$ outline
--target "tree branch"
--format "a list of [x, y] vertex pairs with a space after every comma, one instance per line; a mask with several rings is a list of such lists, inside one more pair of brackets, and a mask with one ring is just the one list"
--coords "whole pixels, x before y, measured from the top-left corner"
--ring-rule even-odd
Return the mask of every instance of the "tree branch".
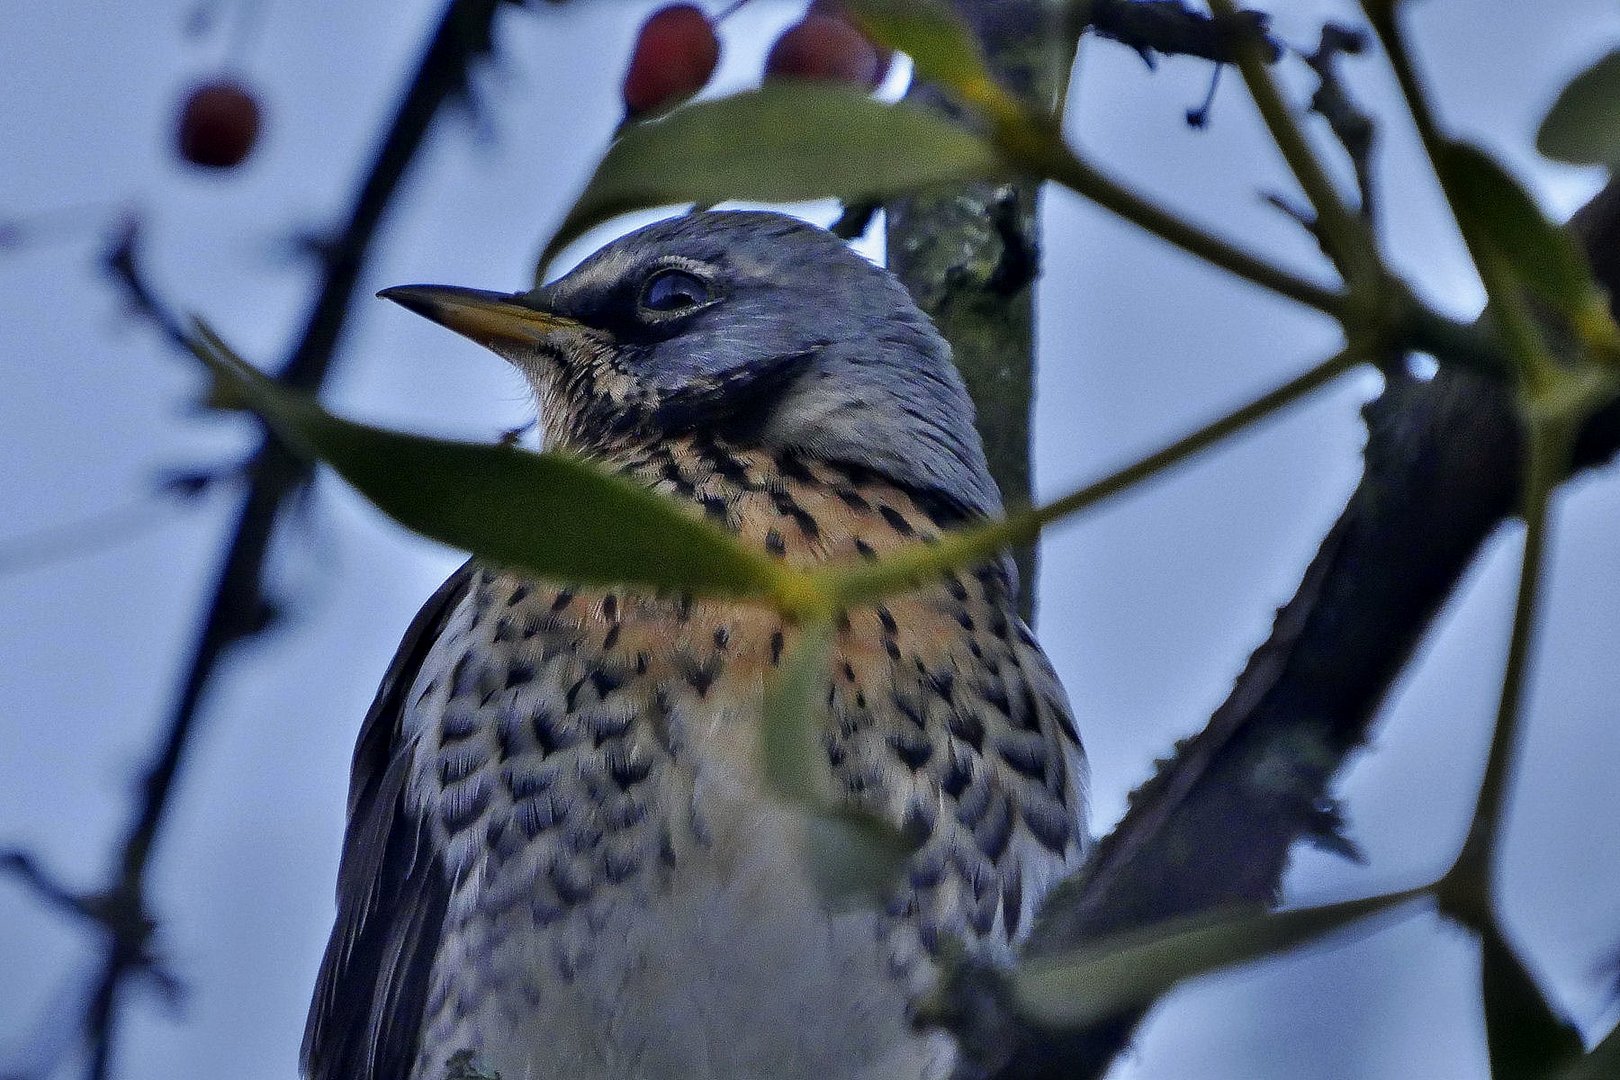
[[[153, 923], [146, 892], [146, 873], [193, 736], [200, 707], [227, 650], [263, 628], [262, 574], [265, 556], [284, 506], [308, 480], [311, 468], [266, 436], [247, 469], [249, 485], [169, 717], [138, 791], [138, 800], [118, 852], [109, 887], [80, 904], [107, 930], [108, 943], [82, 1024], [90, 1080], [108, 1077], [126, 978], [153, 965], [146, 948]], [[442, 105], [465, 89], [471, 63], [492, 48], [492, 23], [500, 0], [450, 0], [363, 180], [347, 220], [334, 242], [324, 248], [325, 263], [319, 291], [298, 342], [278, 375], [286, 384], [307, 391], [317, 391], [329, 373], [370, 244], [400, 182]], [[144, 287], [135, 267], [132, 235], [115, 248], [108, 267], [142, 309], [156, 318], [167, 336], [175, 337], [179, 326]], [[12, 870], [33, 863], [11, 859]]]
[[[1009, 507], [1031, 505], [1030, 425], [1034, 372], [1034, 283], [1039, 273], [1038, 182], [993, 183], [980, 181], [896, 199], [886, 205], [888, 263], [952, 345], [954, 358], [977, 408], [976, 420], [993, 475]], [[1074, 35], [1064, 30], [1064, 4], [1053, 0], [954, 0], [957, 11], [977, 33], [992, 72], [1012, 92], [1031, 101], [1053, 102], [1074, 57]], [[1015, 550], [1020, 576], [1020, 607], [1027, 619], [1032, 614], [1036, 567], [1033, 543]], [[960, 115], [956, 106], [937, 87], [917, 82], [907, 94], [910, 99], [947, 114]]]
[[[1304, 580], [1204, 731], [1184, 742], [1153, 778], [1134, 794], [1124, 820], [1097, 847], [1085, 868], [1049, 898], [1025, 951], [1032, 956], [1051, 954], [1102, 934], [1240, 901], [1274, 901], [1292, 844], [1303, 838], [1345, 848], [1329, 787], [1351, 751], [1364, 743], [1378, 708], [1433, 618], [1490, 534], [1513, 513], [1519, 499], [1524, 436], [1508, 385], [1471, 373], [1446, 368], [1428, 383], [1394, 376], [1384, 394], [1365, 409], [1369, 432], [1363, 480], [1304, 575]], [[1091, 1077], [1100, 1075], [1127, 1041], [1143, 1014], [1134, 1013], [1077, 1034], [1019, 1030], [1010, 1041], [976, 1050], [1006, 1077]], [[1617, 180], [1594, 198], [1571, 222], [1603, 287], [1620, 297], [1620, 185]], [[1575, 443], [1575, 470], [1601, 465], [1620, 450], [1620, 405], [1610, 405], [1584, 426]], [[995, 987], [969, 972], [957, 990], [983, 1012], [1001, 1007]], [[1006, 1035], [981, 1019], [975, 1030], [992, 1029], [992, 1043]]]

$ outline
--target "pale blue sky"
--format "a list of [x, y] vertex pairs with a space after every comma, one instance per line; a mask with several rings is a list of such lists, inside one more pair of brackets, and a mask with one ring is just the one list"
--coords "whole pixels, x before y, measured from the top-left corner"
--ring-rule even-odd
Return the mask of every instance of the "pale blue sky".
[[[309, 518], [282, 534], [271, 576], [291, 615], [271, 637], [238, 651], [218, 682], [154, 874], [163, 945], [193, 990], [179, 1020], [146, 997], [130, 1008], [119, 1073], [130, 1080], [211, 1076], [290, 1080], [309, 987], [329, 923], [348, 757], [357, 723], [406, 621], [459, 556], [405, 534], [323, 476]], [[439, 4], [436, 0], [264, 1], [259, 36], [233, 63], [263, 93], [268, 121], [260, 154], [232, 176], [197, 176], [172, 160], [169, 127], [181, 87], [225, 63], [227, 34], [188, 40], [181, 31], [195, 0], [125, 4], [1, 0], [0, 216], [126, 202], [143, 214], [152, 279], [174, 305], [204, 313], [253, 360], [278, 360], [308, 303], [311, 269], [288, 255], [291, 237], [336, 222]], [[1068, 685], [1093, 762], [1094, 829], [1106, 829], [1155, 756], [1203, 722], [1266, 629], [1356, 479], [1366, 379], [1342, 384], [1239, 443], [1054, 533], [1045, 546], [1040, 635]], [[226, 487], [109, 547], [0, 576], [0, 845], [22, 843], [77, 885], [94, 885], [122, 825], [128, 786], [164, 713], [237, 496]], [[1055, 495], [1318, 359], [1333, 347], [1332, 327], [1225, 280], [1061, 193], [1048, 199], [1036, 461], [1041, 492]], [[0, 366], [0, 542], [136, 500], [159, 471], [229, 460], [250, 444], [245, 422], [198, 414], [196, 369], [131, 318], [95, 266], [108, 212], [86, 209], [84, 231], [0, 256], [0, 320], [9, 354]], [[1620, 487], [1611, 470], [1574, 485], [1559, 503], [1554, 571], [1505, 870], [1509, 923], [1563, 1003], [1594, 1032], [1612, 1019], [1601, 965], [1620, 942], [1620, 794], [1616, 787], [1620, 574], [1613, 543]], [[417, 280], [515, 289], [602, 146], [616, 115], [619, 71], [645, 3], [577, 0], [561, 10], [504, 11], [498, 28], [502, 65], [478, 79], [486, 136], [447, 115], [397, 202], [360, 291]], [[1116, 1076], [1133, 1080], [1286, 1080], [1484, 1076], [1474, 952], [1461, 935], [1421, 916], [1371, 936], [1194, 984], [1164, 1005]], [[1442, 866], [1459, 840], [1484, 753], [1507, 629], [1517, 534], [1507, 532], [1470, 576], [1342, 787], [1366, 868], [1304, 851], [1289, 876], [1290, 900], [1322, 900], [1414, 882]], [[1125, 49], [1087, 45], [1072, 110], [1074, 132], [1096, 158], [1202, 221], [1302, 267], [1316, 266], [1312, 244], [1256, 196], [1288, 185], [1234, 78], [1225, 79], [1208, 132], [1189, 132], [1180, 116], [1205, 93], [1207, 67], [1172, 61], [1152, 75]], [[1435, 0], [1415, 7], [1418, 47], [1448, 122], [1500, 152], [1560, 214], [1579, 204], [1601, 178], [1537, 161], [1530, 147], [1535, 122], [1562, 80], [1620, 39], [1620, 15], [1607, 0]], [[329, 400], [375, 422], [485, 439], [525, 416], [521, 382], [488, 355], [386, 304], [360, 299]], [[0, 1072], [36, 1061], [87, 969], [78, 929], [0, 881]], [[1467, 315], [1479, 298], [1407, 130], [1391, 123], [1383, 168], [1393, 254], [1435, 302]], [[759, 0], [728, 27], [725, 80], [740, 86], [794, 5]], [[1298, 0], [1276, 23], [1298, 45], [1337, 2]], [[1356, 64], [1356, 84], [1388, 114], [1390, 89], [1376, 59]]]

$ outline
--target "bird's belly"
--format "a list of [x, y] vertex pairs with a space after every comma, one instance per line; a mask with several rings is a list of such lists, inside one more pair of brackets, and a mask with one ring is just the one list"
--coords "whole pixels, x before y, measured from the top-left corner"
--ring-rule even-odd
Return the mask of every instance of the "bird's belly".
[[429, 1036], [443, 1056], [461, 1047], [476, 1049], [480, 1071], [508, 1080], [669, 1078], [851, 1080], [930, 1080], [948, 1075], [956, 1055], [946, 1035], [912, 1030], [907, 1003], [926, 974], [909, 931], [869, 910], [830, 911], [807, 882], [788, 815], [758, 797], [709, 797], [704, 808], [704, 842], [677, 853], [662, 874], [624, 884], [612, 900], [542, 927], [519, 911], [505, 915], [505, 925], [467, 929], [492, 955], [460, 969], [485, 971], [487, 980], [448, 1029]]

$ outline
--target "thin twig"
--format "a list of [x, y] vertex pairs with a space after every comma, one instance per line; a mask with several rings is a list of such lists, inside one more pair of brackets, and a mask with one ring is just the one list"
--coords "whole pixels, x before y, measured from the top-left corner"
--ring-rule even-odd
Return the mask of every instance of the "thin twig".
[[[248, 489], [175, 699], [118, 853], [110, 886], [96, 896], [109, 941], [82, 1025], [90, 1080], [105, 1080], [110, 1071], [123, 987], [129, 975], [151, 965], [147, 947], [151, 925], [145, 875], [195, 729], [201, 702], [227, 649], [262, 628], [261, 576], [265, 556], [285, 503], [308, 479], [309, 467], [267, 438], [247, 468]], [[500, 0], [450, 0], [356, 196], [346, 224], [330, 250], [315, 304], [300, 339], [278, 376], [287, 384], [310, 392], [318, 389], [329, 371], [373, 237], [399, 183], [443, 104], [464, 90], [471, 61], [491, 48], [491, 24]], [[183, 341], [183, 327], [144, 285], [135, 265], [134, 233], [127, 233], [115, 247], [108, 263], [114, 276], [171, 340]]]

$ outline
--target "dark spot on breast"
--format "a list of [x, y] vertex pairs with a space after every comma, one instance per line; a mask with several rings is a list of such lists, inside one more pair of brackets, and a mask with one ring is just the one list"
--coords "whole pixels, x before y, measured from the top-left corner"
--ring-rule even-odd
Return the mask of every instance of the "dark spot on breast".
[[723, 450], [715, 449], [709, 463], [714, 466], [714, 471], [746, 491], [758, 491], [760, 487], [748, 473], [748, 466], [741, 461]]
[[710, 495], [702, 497], [701, 502], [703, 510], [709, 517], [724, 523], [728, 517], [728, 503], [724, 498]]
[[521, 603], [527, 598], [530, 593], [530, 587], [526, 584], [520, 584], [513, 589], [509, 594], [506, 600], [506, 606], [515, 606]]
[[852, 665], [847, 661], [842, 664], [842, 673], [847, 682], [854, 683], [856, 679], [856, 674]]
[[776, 667], [780, 663], [785, 643], [783, 630], [779, 628], [772, 632], [769, 644], [771, 665]]
[[[956, 620], [965, 632], [972, 633], [975, 629], [975, 623], [970, 613], [965, 609], [958, 609], [955, 613]], [[978, 643], [970, 643], [970, 651], [976, 656], [980, 655]]]
[[705, 696], [716, 678], [720, 669], [718, 658], [712, 657], [707, 661], [701, 664], [690, 665], [685, 673], [685, 677], [688, 683], [700, 697]]
[[439, 778], [442, 787], [449, 787], [468, 778], [487, 764], [488, 758], [481, 748], [470, 747], [442, 753], [439, 758]]
[[845, 484], [839, 484], [832, 487], [833, 494], [843, 502], [851, 509], [858, 512], [868, 512], [872, 509], [870, 503], [854, 488]]
[[780, 531], [773, 527], [767, 530], [764, 540], [764, 546], [769, 553], [779, 557], [786, 554], [785, 541]]
[[892, 636], [898, 634], [898, 626], [892, 614], [886, 606], [878, 604], [875, 611], [884, 633]]
[[623, 677], [604, 668], [599, 668], [592, 671], [589, 678], [600, 700], [605, 700], [608, 696], [623, 685]]
[[468, 710], [459, 709], [447, 710], [442, 716], [440, 722], [440, 743], [446, 745], [466, 739], [473, 735], [478, 729], [476, 714]]
[[925, 717], [917, 701], [908, 694], [896, 689], [891, 694], [891, 699], [896, 709], [919, 729], [925, 728]]
[[522, 662], [515, 662], [508, 666], [505, 679], [505, 688], [509, 690], [529, 683], [533, 679], [535, 672], [533, 665]]
[[632, 716], [593, 710], [582, 715], [582, 723], [591, 733], [594, 747], [598, 749], [611, 740], [622, 738], [634, 720]]
[[551, 611], [555, 613], [559, 613], [567, 608], [572, 602], [574, 598], [574, 593], [570, 590], [564, 589], [557, 592], [551, 605]]
[[982, 752], [985, 728], [982, 720], [974, 711], [959, 709], [954, 711], [947, 717], [947, 728], [955, 736], [965, 742], [977, 752]]
[[622, 623], [614, 622], [610, 627], [603, 640], [602, 647], [603, 651], [610, 651], [615, 648], [620, 636], [622, 629]]
[[632, 756], [627, 749], [617, 748], [607, 755], [608, 772], [615, 783], [622, 789], [626, 790], [644, 780], [650, 775], [653, 763], [650, 758], [637, 758]]
[[538, 709], [531, 718], [531, 727], [538, 747], [544, 755], [549, 755], [572, 746], [577, 740], [569, 730], [562, 725], [549, 709]]
[[1021, 815], [1029, 830], [1044, 847], [1057, 854], [1064, 854], [1077, 829], [1077, 823], [1069, 810], [1063, 803], [1053, 800], [1027, 801], [1022, 807]]
[[941, 788], [945, 795], [953, 799], [958, 798], [971, 782], [973, 773], [971, 759], [964, 757], [953, 751], [949, 755], [949, 762], [945, 773], [941, 780]]
[[602, 598], [601, 605], [603, 618], [611, 622], [617, 622], [619, 618], [619, 603], [617, 595], [609, 592]]
[[855, 549], [860, 556], [868, 560], [874, 560], [878, 557], [876, 551], [863, 539], [857, 538], [853, 541]]
[[635, 852], [623, 852], [609, 849], [604, 856], [604, 873], [609, 881], [616, 884], [623, 883], [637, 874], [641, 866], [641, 860]]
[[472, 657], [471, 653], [465, 653], [457, 660], [452, 669], [451, 676], [451, 697], [458, 697], [475, 692], [475, 680], [472, 668]]
[[676, 461], [671, 458], [665, 461], [662, 470], [662, 477], [669, 482], [677, 495], [687, 498], [692, 497], [695, 493], [695, 485], [685, 477]]
[[497, 862], [504, 863], [523, 850], [525, 846], [516, 829], [512, 828], [512, 822], [506, 817], [492, 816], [486, 824], [485, 844], [493, 853]]
[[949, 671], [941, 670], [928, 672], [925, 676], [925, 683], [938, 697], [947, 702], [951, 701], [954, 691], [955, 675]]
[[487, 777], [475, 774], [465, 782], [444, 789], [440, 796], [440, 816], [447, 830], [452, 833], [463, 831], [479, 819], [488, 805], [492, 789]]
[[886, 651], [891, 660], [898, 661], [901, 659], [901, 652], [896, 642], [891, 638], [885, 638], [883, 642]]
[[546, 791], [549, 784], [549, 773], [528, 769], [517, 763], [508, 763], [501, 768], [502, 780], [514, 802], [531, 798]]
[[1015, 938], [1021, 925], [1023, 904], [1022, 877], [1015, 872], [1007, 878], [1003, 887], [1001, 908], [1005, 933], [1010, 938]]
[[932, 743], [919, 734], [902, 732], [889, 735], [887, 742], [893, 752], [904, 764], [914, 772], [923, 767], [931, 759], [934, 749]]
[[814, 484], [818, 482], [816, 477], [805, 464], [799, 455], [788, 452], [782, 452], [777, 455], [776, 460], [777, 469], [784, 478], [806, 484]]
[[1017, 772], [1044, 784], [1047, 778], [1048, 762], [1044, 741], [1036, 739], [1007, 739], [997, 743], [997, 751], [1006, 763]]
[[645, 675], [649, 668], [650, 658], [648, 653], [644, 651], [639, 651], [636, 656], [635, 668], [637, 675]]
[[879, 513], [895, 532], [904, 537], [911, 537], [914, 531], [911, 525], [900, 512], [887, 504], [879, 505]]
[[958, 602], [967, 602], [969, 594], [966, 586], [956, 574], [947, 574], [946, 580], [947, 590], [950, 596]]
[[726, 626], [722, 625], [717, 627], [713, 633], [713, 639], [715, 646], [718, 650], [727, 650], [730, 638], [730, 629]]
[[1004, 855], [1010, 840], [1015, 821], [1010, 800], [1004, 797], [993, 801], [988, 812], [977, 824], [974, 829], [975, 841], [981, 852], [992, 861], [998, 861]]

